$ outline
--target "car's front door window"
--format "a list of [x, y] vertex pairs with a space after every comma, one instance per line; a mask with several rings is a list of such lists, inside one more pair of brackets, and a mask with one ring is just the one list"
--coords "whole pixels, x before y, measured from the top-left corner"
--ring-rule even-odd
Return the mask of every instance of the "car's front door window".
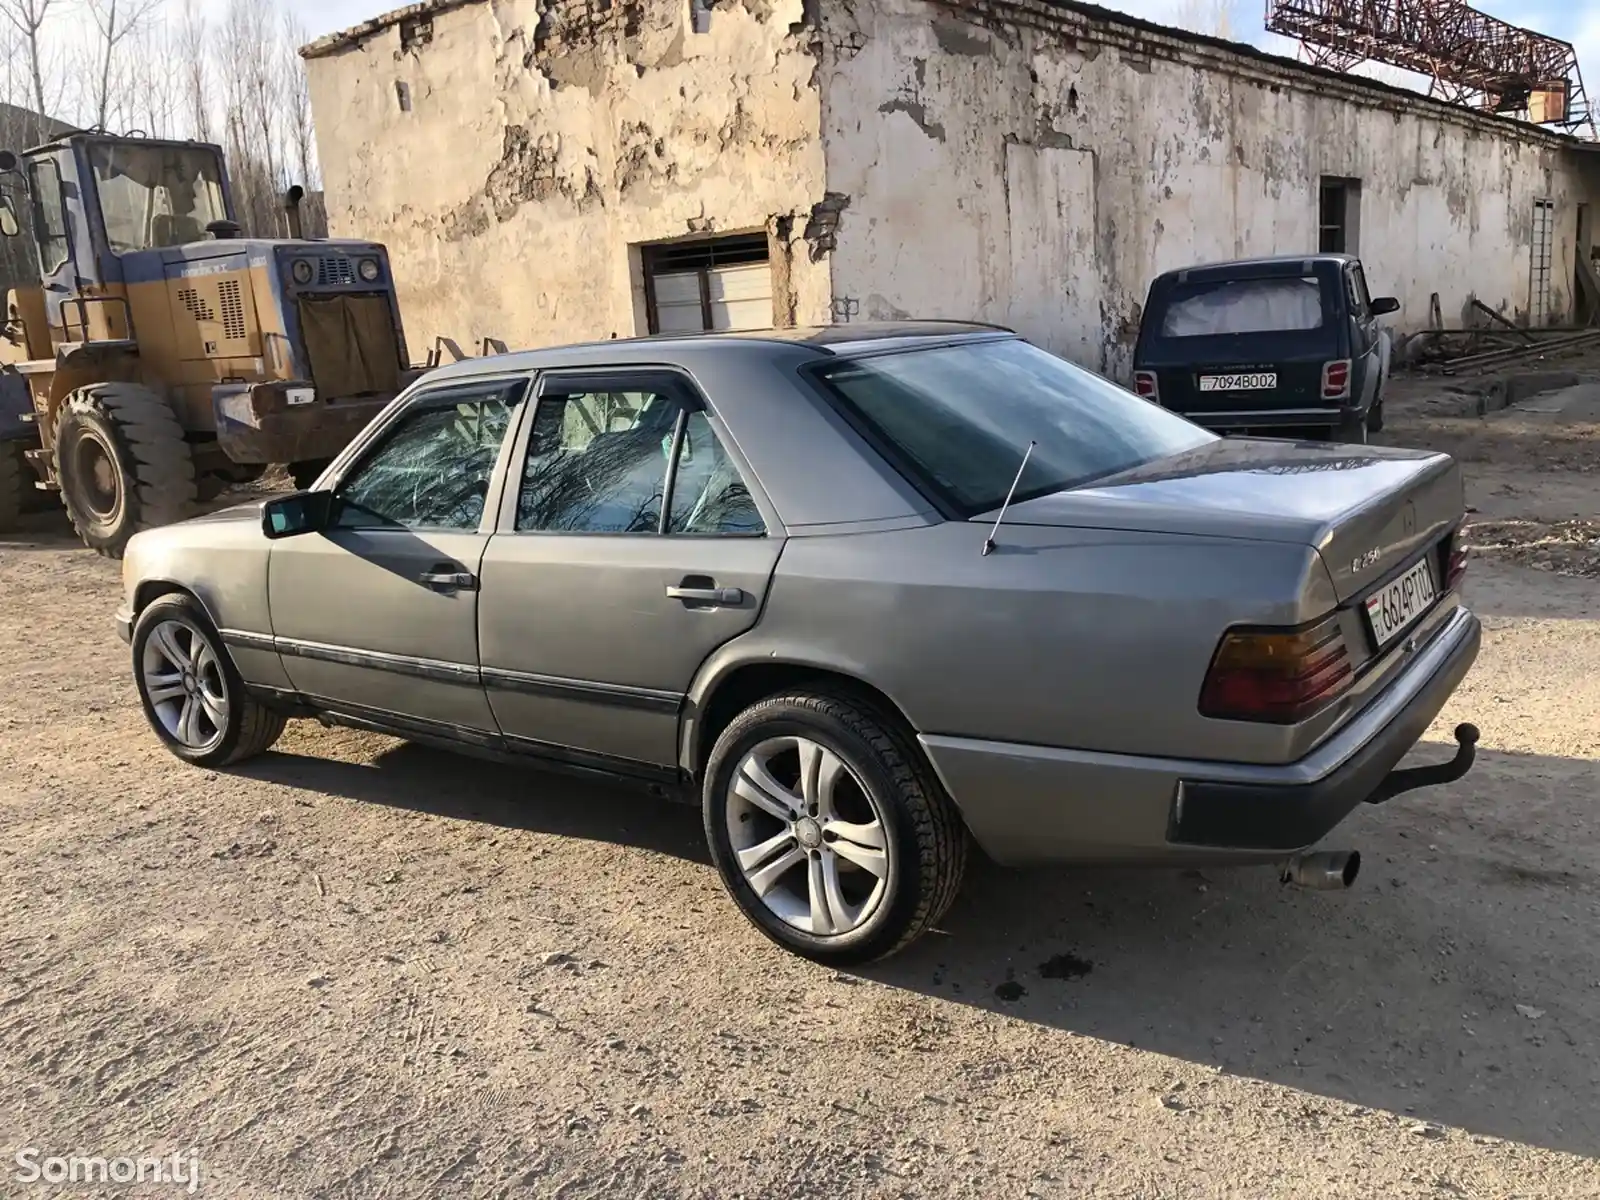
[[476, 530], [480, 524], [495, 464], [523, 385], [499, 383], [492, 386], [458, 390], [419, 402], [385, 435], [379, 445], [339, 486], [336, 524], [342, 528], [402, 527], [411, 529]]

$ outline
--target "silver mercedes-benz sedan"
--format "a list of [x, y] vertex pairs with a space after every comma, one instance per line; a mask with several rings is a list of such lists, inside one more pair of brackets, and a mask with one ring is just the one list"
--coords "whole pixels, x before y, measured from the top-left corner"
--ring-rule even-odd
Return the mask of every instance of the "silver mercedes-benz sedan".
[[939, 921], [958, 892], [970, 839], [1000, 863], [1281, 863], [1286, 880], [1347, 886], [1359, 857], [1307, 851], [1359, 805], [1463, 774], [1477, 731], [1463, 725], [1453, 761], [1397, 770], [1475, 660], [1481, 630], [1458, 596], [1463, 480], [1449, 456], [1394, 449], [1223, 439], [1005, 332], [971, 325], [918, 323], [602, 343], [476, 359], [433, 372], [397, 399], [307, 490], [138, 534], [127, 548], [121, 626], [149, 724], [176, 755], [215, 768], [267, 751], [290, 718], [312, 716], [449, 747], [632, 779], [700, 805], [712, 856], [733, 899], [760, 930], [795, 952], [840, 965], [890, 954]]

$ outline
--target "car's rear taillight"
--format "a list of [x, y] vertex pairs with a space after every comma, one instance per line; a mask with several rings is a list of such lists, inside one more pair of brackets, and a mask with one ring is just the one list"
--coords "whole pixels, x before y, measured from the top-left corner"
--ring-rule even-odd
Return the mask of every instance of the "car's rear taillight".
[[1326, 706], [1349, 688], [1353, 679], [1353, 669], [1337, 616], [1331, 616], [1310, 626], [1290, 629], [1239, 629], [1226, 632], [1211, 662], [1200, 697], [1200, 714], [1211, 718], [1285, 724], [1294, 724]]
[[1322, 399], [1340, 400], [1345, 399], [1350, 395], [1351, 370], [1352, 365], [1350, 360], [1334, 360], [1324, 364], [1322, 378]]
[[1446, 574], [1446, 586], [1447, 590], [1455, 588], [1464, 576], [1467, 566], [1467, 553], [1465, 549], [1456, 548], [1449, 555]]
[[1135, 391], [1139, 396], [1159, 403], [1159, 391], [1156, 373], [1149, 371], [1139, 370], [1134, 372]]

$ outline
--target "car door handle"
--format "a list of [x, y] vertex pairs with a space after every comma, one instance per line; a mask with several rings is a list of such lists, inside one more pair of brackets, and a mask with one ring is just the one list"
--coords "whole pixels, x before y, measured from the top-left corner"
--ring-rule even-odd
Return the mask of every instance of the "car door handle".
[[742, 604], [745, 595], [740, 588], [667, 586], [666, 593], [668, 598], [689, 602], [729, 606]]
[[475, 575], [464, 571], [444, 571], [436, 570], [423, 573], [418, 577], [419, 581], [430, 587], [444, 589], [472, 590], [476, 588], [477, 582]]

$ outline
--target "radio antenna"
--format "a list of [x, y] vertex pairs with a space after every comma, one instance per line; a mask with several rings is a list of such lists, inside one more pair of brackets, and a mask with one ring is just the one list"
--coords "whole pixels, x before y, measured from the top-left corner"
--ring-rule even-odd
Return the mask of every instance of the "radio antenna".
[[1023, 456], [1016, 475], [1003, 503], [991, 533], [984, 541], [980, 556], [988, 556], [995, 548], [995, 539], [1014, 496], [1027, 463], [1036, 444], [1035, 440], [1030, 440]]

